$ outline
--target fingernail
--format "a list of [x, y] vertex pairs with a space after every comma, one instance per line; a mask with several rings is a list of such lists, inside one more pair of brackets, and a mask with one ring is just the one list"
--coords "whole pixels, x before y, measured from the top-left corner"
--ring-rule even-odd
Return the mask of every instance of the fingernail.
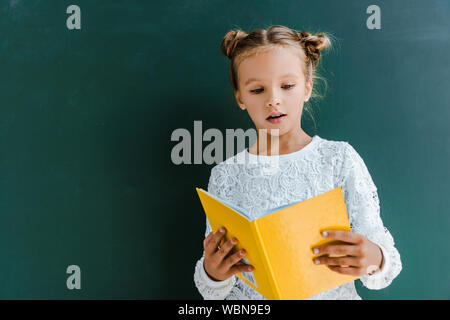
[[233, 238], [232, 241], [233, 244], [235, 244], [239, 241], [235, 238]]
[[239, 254], [241, 255], [239, 256], [244, 256], [245, 255], [245, 251], [241, 250]]
[[255, 269], [253, 267], [249, 267], [248, 270], [249, 271], [253, 271]]
[[314, 262], [317, 266], [320, 262], [318, 259], [315, 259]]
[[219, 228], [219, 232], [222, 233], [224, 232], [224, 229], [223, 228]]
[[319, 249], [315, 248], [314, 250], [314, 254], [318, 254], [319, 253]]
[[326, 231], [325, 231], [321, 234], [325, 237], [329, 236], [328, 235], [328, 232]]

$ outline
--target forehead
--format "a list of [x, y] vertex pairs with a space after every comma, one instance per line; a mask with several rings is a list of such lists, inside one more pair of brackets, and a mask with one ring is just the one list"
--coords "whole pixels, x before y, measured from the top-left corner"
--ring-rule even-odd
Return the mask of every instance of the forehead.
[[284, 77], [294, 77], [303, 78], [302, 60], [298, 52], [284, 47], [276, 48], [257, 53], [244, 59], [239, 66], [239, 78], [245, 86], [247, 84], [252, 80], [256, 80], [267, 81], [275, 79], [280, 79]]

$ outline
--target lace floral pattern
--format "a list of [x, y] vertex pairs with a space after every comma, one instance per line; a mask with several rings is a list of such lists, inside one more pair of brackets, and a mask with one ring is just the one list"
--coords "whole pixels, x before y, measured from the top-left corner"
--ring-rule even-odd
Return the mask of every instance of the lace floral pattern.
[[[252, 155], [245, 150], [212, 168], [208, 186], [209, 192], [242, 208], [255, 220], [264, 211], [294, 202], [304, 201], [340, 186], [343, 191], [352, 232], [363, 235], [382, 248], [384, 260], [382, 269], [373, 275], [362, 276], [360, 280], [364, 286], [370, 289], [381, 289], [389, 285], [402, 269], [402, 264], [392, 236], [384, 226], [380, 216], [379, 200], [376, 187], [363, 160], [356, 151], [348, 142], [327, 140], [315, 135], [310, 143], [296, 152], [278, 157], [278, 162], [263, 161], [274, 157]], [[203, 268], [204, 254], [196, 263], [194, 274], [194, 282], [204, 299], [265, 299], [264, 297], [237, 277], [233, 276], [225, 281], [214, 281], [208, 277]], [[309, 299], [361, 299], [357, 293], [353, 281], [319, 294]], [[206, 218], [205, 238], [211, 231], [211, 226]], [[244, 156], [253, 161], [236, 161]]]

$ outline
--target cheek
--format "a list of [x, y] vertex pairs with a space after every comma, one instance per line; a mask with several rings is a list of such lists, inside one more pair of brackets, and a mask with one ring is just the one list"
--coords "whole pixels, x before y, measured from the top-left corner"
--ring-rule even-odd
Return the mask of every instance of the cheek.
[[297, 104], [300, 105], [304, 103], [304, 101], [306, 93], [306, 89], [307, 88], [302, 87], [298, 88], [294, 95], [296, 100], [297, 100]]
[[288, 109], [287, 112], [293, 114], [297, 114], [301, 113], [303, 108], [304, 102], [303, 97], [296, 96], [291, 98], [290, 98], [287, 104], [288, 105]]
[[255, 101], [255, 99], [251, 100], [247, 100], [246, 105], [246, 109], [249, 115], [253, 118], [261, 116], [263, 116], [266, 110], [263, 110], [265, 109], [261, 107], [261, 104], [264, 102]]
[[249, 106], [247, 109], [249, 116], [253, 119], [251, 120], [258, 121], [265, 120], [265, 114], [263, 109], [258, 107], [253, 107]]

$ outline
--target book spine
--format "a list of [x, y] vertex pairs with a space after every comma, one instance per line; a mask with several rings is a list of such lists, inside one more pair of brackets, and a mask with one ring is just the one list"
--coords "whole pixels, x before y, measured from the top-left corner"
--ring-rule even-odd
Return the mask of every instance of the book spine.
[[253, 232], [255, 236], [258, 240], [257, 242], [258, 248], [263, 258], [264, 264], [266, 270], [266, 274], [268, 274], [269, 281], [276, 300], [280, 300], [281, 298], [280, 291], [276, 282], [274, 275], [267, 252], [265, 248], [265, 246], [263, 238], [258, 227], [258, 221], [256, 220], [252, 225]]

